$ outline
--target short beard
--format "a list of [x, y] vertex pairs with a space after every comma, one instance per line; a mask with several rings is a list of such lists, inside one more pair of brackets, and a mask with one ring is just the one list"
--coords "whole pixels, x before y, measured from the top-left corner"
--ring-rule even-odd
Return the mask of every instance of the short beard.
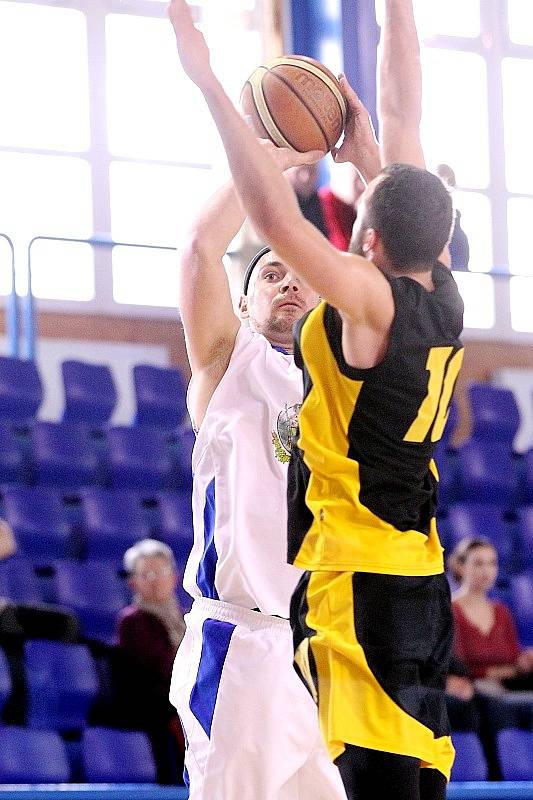
[[352, 238], [349, 247], [349, 251], [351, 254], [363, 257], [366, 257], [363, 247], [364, 233], [364, 228], [361, 228]]

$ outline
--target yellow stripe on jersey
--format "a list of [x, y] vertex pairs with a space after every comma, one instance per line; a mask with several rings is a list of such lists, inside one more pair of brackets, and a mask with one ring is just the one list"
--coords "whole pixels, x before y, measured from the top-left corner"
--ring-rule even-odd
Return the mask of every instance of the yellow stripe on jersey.
[[324, 324], [326, 303], [322, 303], [308, 315], [301, 329], [300, 348], [312, 385], [299, 413], [300, 438], [297, 445], [303, 452], [304, 461], [311, 473], [306, 493], [306, 503], [314, 517], [294, 562], [295, 566], [308, 570], [360, 571], [399, 575], [433, 575], [444, 571], [443, 556], [434, 518], [428, 535], [415, 530], [400, 531], [371, 512], [360, 500], [359, 462], [349, 456], [349, 428], [364, 381], [350, 379], [341, 373], [328, 341]]
[[354, 623], [354, 604], [358, 603], [352, 587], [353, 575], [348, 573], [314, 572], [310, 577], [306, 595], [308, 606], [306, 625], [316, 633], [310, 639], [310, 647], [317, 667], [318, 683], [318, 705], [321, 730], [332, 761], [344, 751], [346, 744], [422, 759], [422, 766], [437, 769], [449, 779], [455, 751], [449, 736], [436, 737], [428, 727], [404, 711], [384, 690], [369, 667], [363, 647], [357, 638]]

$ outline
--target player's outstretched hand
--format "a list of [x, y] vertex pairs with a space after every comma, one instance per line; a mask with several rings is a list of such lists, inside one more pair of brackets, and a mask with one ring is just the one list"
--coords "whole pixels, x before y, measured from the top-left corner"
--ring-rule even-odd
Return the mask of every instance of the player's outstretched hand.
[[284, 171], [297, 166], [313, 164], [319, 161], [326, 154], [322, 151], [313, 151], [302, 153], [290, 148], [276, 146], [269, 139], [258, 139], [262, 146], [276, 162], [279, 168]]
[[171, 0], [168, 10], [168, 14], [174, 29], [179, 57], [184, 70], [191, 80], [201, 89], [206, 89], [215, 78], [210, 65], [210, 54], [203, 35], [194, 25], [189, 6], [185, 0]]
[[350, 85], [345, 76], [341, 74], [339, 80], [342, 92], [347, 104], [348, 113], [343, 142], [340, 147], [333, 148], [332, 157], [336, 163], [351, 162], [356, 166], [366, 180], [375, 176], [381, 169], [379, 148], [370, 116], [366, 108]]

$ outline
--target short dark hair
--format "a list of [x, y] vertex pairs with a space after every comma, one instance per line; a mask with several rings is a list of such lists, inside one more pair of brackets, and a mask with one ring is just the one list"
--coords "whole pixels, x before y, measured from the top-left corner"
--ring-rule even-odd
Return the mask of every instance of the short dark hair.
[[393, 164], [383, 170], [381, 179], [376, 185], [367, 205], [367, 227], [375, 229], [381, 238], [392, 268], [415, 271], [421, 267], [432, 265], [437, 261], [450, 237], [453, 215], [451, 197], [439, 178], [427, 171], [411, 165]]

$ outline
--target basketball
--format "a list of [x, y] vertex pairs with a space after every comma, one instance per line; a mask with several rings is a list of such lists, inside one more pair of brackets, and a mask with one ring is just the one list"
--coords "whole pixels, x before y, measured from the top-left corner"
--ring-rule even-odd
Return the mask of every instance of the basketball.
[[330, 151], [337, 143], [343, 131], [346, 120], [346, 105], [339, 83], [331, 71], [313, 58], [291, 55], [272, 60], [257, 68], [248, 79], [241, 93], [241, 103], [244, 114], [250, 118], [255, 131], [259, 137], [269, 139], [279, 147], [289, 147], [300, 152], [315, 150]]

